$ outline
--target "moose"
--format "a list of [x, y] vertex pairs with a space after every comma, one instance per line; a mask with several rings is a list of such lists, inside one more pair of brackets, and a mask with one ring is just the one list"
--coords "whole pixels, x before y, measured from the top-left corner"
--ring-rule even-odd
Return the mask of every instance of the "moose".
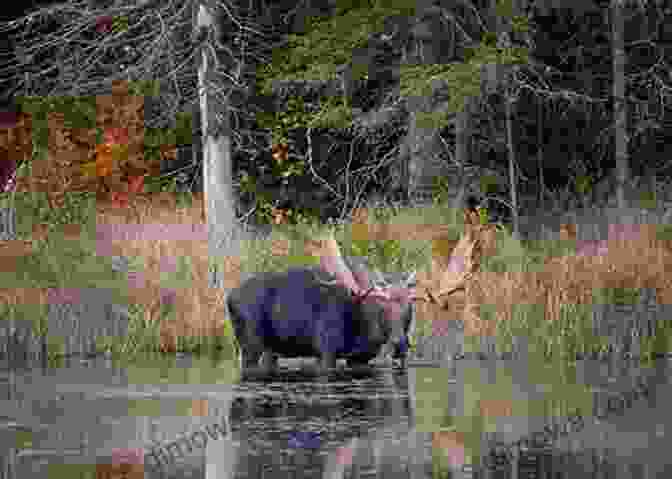
[[243, 372], [261, 364], [263, 373], [275, 370], [278, 357], [320, 357], [320, 371], [335, 369], [337, 359], [346, 359], [349, 365], [364, 365], [381, 354], [387, 359], [404, 364], [408, 346], [408, 334], [413, 318], [411, 304], [413, 289], [407, 286], [413, 281], [413, 274], [395, 286], [373, 284], [366, 266], [349, 267], [341, 256], [336, 241], [330, 238], [331, 254], [322, 255], [319, 267], [293, 268], [283, 272], [268, 272], [251, 277], [227, 296], [226, 304], [240, 348]]
[[408, 333], [414, 329], [413, 301], [426, 301], [444, 308], [452, 293], [462, 288], [476, 269], [480, 240], [477, 233], [469, 229], [454, 249], [447, 268], [440, 273], [437, 287], [416, 287], [414, 271], [395, 284], [373, 281], [368, 268], [351, 260], [352, 266], [347, 265], [333, 236], [317, 241], [320, 245], [320, 266], [314, 267], [294, 268], [284, 272], [270, 272], [254, 276], [229, 293], [226, 304], [240, 348], [240, 362], [244, 371], [257, 366], [262, 358], [262, 372], [271, 372], [276, 368], [278, 357], [320, 357], [320, 371], [335, 369], [336, 359], [345, 359], [353, 365], [364, 365], [379, 355], [405, 365], [408, 346]]

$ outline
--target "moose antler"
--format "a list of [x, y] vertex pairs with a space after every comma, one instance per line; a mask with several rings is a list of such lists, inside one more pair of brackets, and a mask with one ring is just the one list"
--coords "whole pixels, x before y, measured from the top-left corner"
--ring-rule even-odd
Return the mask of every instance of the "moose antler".
[[464, 288], [467, 281], [471, 279], [474, 273], [478, 268], [482, 247], [479, 226], [474, 225], [468, 229], [458, 243], [452, 253], [447, 268], [442, 272], [438, 282], [438, 287], [409, 287], [415, 277], [415, 272], [408, 276], [404, 286], [396, 287], [388, 286], [382, 289], [375, 286], [365, 291], [363, 285], [359, 283], [343, 258], [337, 242], [332, 233], [318, 240], [311, 240], [312, 246], [317, 246], [320, 256], [320, 267], [335, 276], [335, 281], [329, 284], [339, 283], [351, 291], [361, 302], [371, 295], [387, 301], [404, 299], [406, 301], [424, 301], [446, 306], [447, 297]]
[[321, 269], [335, 276], [335, 281], [331, 284], [339, 283], [351, 291], [357, 296], [362, 296], [362, 289], [356, 280], [352, 272], [345, 262], [341, 254], [338, 244], [333, 236], [333, 232], [317, 240], [308, 240], [309, 246], [319, 254], [320, 258], [320, 265]]
[[355, 294], [357, 300], [361, 302], [363, 302], [375, 288], [376, 287], [371, 287], [363, 293]]
[[447, 267], [441, 274], [438, 280], [438, 287], [433, 288], [429, 287], [425, 287], [423, 292], [416, 291], [411, 297], [413, 299], [438, 304], [444, 309], [447, 304], [447, 297], [460, 290], [464, 289], [466, 282], [472, 278], [474, 273], [477, 271], [482, 250], [482, 240], [480, 236], [480, 230], [478, 226], [473, 225], [465, 233], [459, 241], [452, 253]]

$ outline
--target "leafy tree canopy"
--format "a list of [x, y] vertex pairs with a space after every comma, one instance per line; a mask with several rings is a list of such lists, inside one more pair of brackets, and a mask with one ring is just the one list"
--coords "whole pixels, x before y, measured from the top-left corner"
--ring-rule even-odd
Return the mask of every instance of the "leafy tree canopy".
[[[353, 53], [357, 48], [365, 46], [371, 35], [377, 31], [382, 31], [384, 19], [397, 15], [414, 16], [416, 0], [407, 0], [403, 2], [368, 2], [364, 5], [354, 5], [359, 2], [339, 2], [335, 15], [328, 18], [310, 18], [307, 22], [307, 33], [303, 35], [289, 35], [285, 48], [274, 50], [272, 63], [259, 66], [257, 78], [262, 94], [270, 94], [274, 82], [279, 80], [290, 81], [329, 81], [337, 77], [338, 68], [345, 64], [352, 65], [353, 79], [363, 79], [367, 73], [365, 64], [353, 64]], [[479, 94], [481, 67], [487, 64], [515, 65], [527, 62], [527, 49], [513, 46], [497, 47], [497, 34], [487, 31], [480, 44], [471, 47], [465, 62], [447, 64], [405, 65], [401, 67], [401, 93], [402, 97], [419, 96], [428, 96], [436, 82], [442, 82], [450, 92], [448, 111], [431, 117], [440, 124], [445, 124], [450, 113], [462, 110], [465, 97]], [[331, 127], [347, 127], [351, 119], [352, 111], [348, 105], [329, 98], [320, 103], [319, 110], [307, 115], [305, 109], [290, 108], [273, 118], [266, 117], [261, 121], [266, 126], [276, 130], [275, 138], [285, 137], [288, 126]], [[510, 18], [512, 30], [524, 32], [528, 29], [527, 17], [511, 17], [512, 8], [511, 0], [498, 0], [497, 12]]]

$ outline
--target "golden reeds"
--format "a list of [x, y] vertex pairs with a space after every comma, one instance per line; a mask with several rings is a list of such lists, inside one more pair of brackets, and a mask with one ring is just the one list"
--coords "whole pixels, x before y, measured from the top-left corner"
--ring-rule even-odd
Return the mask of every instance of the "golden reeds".
[[[175, 351], [177, 347], [177, 338], [190, 336], [202, 338], [222, 334], [226, 317], [223, 293], [222, 289], [209, 287], [209, 254], [207, 237], [188, 239], [170, 238], [170, 225], [193, 225], [194, 232], [203, 232], [203, 195], [194, 195], [191, 206], [177, 208], [175, 194], [162, 193], [145, 197], [146, 201], [136, 203], [134, 214], [123, 210], [107, 208], [103, 205], [97, 209], [97, 224], [151, 225], [164, 225], [167, 231], [165, 239], [135, 237], [130, 239], [110, 239], [113, 255], [142, 258], [144, 262], [142, 277], [144, 284], [136, 288], [129, 288], [131, 299], [145, 307], [145, 321], [154, 321], [158, 319], [161, 306], [161, 295], [162, 258], [186, 258], [190, 267], [191, 281], [189, 285], [176, 291], [173, 300], [174, 319], [160, 322], [161, 349], [165, 351]], [[240, 284], [240, 261], [238, 257], [231, 257], [224, 260], [224, 288], [231, 288]]]
[[[466, 303], [464, 312], [469, 331], [486, 334], [495, 332], [491, 324], [480, 324], [488, 321], [482, 321], [478, 314], [481, 305], [496, 305], [496, 320], [510, 320], [515, 307], [526, 304], [543, 306], [545, 320], [559, 319], [562, 305], [590, 305], [593, 301], [593, 292], [603, 288], [626, 288], [638, 290], [644, 288], [656, 288], [658, 304], [663, 304], [672, 299], [670, 284], [665, 271], [672, 263], [672, 252], [664, 242], [655, 239], [654, 225], [642, 225], [637, 234], [624, 239], [615, 235], [607, 241], [603, 254], [590, 256], [572, 255], [551, 258], [545, 262], [543, 272], [507, 272], [503, 273], [475, 272], [465, 284]], [[575, 239], [577, 230], [570, 225], [564, 225], [561, 231], [565, 239]]]

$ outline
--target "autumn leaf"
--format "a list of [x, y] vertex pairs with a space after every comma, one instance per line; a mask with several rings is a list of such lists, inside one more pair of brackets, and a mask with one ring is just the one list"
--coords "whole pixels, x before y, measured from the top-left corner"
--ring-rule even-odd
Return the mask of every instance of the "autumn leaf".
[[83, 176], [88, 177], [92, 177], [96, 175], [96, 161], [92, 161], [92, 162], [83, 163], [80, 167]]
[[166, 146], [162, 145], [161, 147], [160, 145], [160, 155], [162, 160], [166, 161], [175, 160], [177, 156], [177, 149], [174, 145]]
[[128, 158], [128, 152], [129, 150], [128, 145], [118, 145], [114, 144], [116, 145], [112, 145], [110, 150], [112, 159], [118, 164], [120, 164]]
[[96, 21], [96, 29], [98, 33], [106, 33], [111, 30], [113, 21], [113, 17], [108, 15], [99, 17]]
[[19, 119], [19, 114], [15, 112], [11, 111], [0, 111], [0, 128], [7, 129], [14, 128], [18, 125]]
[[90, 162], [83, 163], [80, 167], [83, 175], [88, 177], [101, 176], [108, 176], [111, 171], [112, 163], [113, 159], [111, 155], [111, 150], [109, 146], [104, 144], [96, 145], [95, 154], [95, 160]]
[[102, 177], [108, 176], [111, 174], [113, 159], [111, 155], [99, 155], [96, 160], [96, 170], [97, 176]]
[[144, 184], [144, 175], [134, 176], [127, 176], [128, 188], [128, 192], [111, 192], [110, 197], [112, 205], [119, 208], [124, 208], [129, 206], [130, 202], [130, 195], [136, 193], [142, 192]]
[[129, 203], [129, 196], [127, 192], [111, 192], [110, 195], [111, 202], [113, 206], [119, 208], [123, 208], [128, 207]]
[[282, 163], [286, 161], [288, 157], [288, 152], [289, 146], [285, 144], [277, 144], [272, 147], [272, 156], [274, 160], [278, 163]]
[[287, 212], [281, 209], [274, 208], [273, 207], [272, 212], [274, 224], [282, 224], [287, 217]]
[[129, 134], [127, 128], [114, 127], [106, 129], [104, 135], [104, 143], [110, 145], [127, 145], [129, 141]]
[[129, 176], [128, 179], [129, 188], [129, 192], [136, 193], [142, 192], [144, 184], [144, 176]]
[[96, 156], [110, 156], [112, 153], [112, 147], [105, 143], [103, 143], [99, 145], [96, 145]]

